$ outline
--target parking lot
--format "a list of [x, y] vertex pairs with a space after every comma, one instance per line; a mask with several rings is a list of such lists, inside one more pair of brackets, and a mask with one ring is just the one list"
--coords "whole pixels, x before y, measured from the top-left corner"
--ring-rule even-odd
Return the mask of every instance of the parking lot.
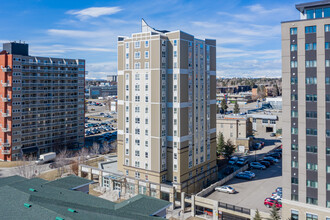
[[221, 202], [246, 208], [255, 209], [265, 212], [269, 212], [271, 208], [267, 208], [264, 204], [265, 197], [271, 197], [272, 192], [274, 192], [277, 187], [282, 186], [282, 162], [281, 160], [276, 164], [272, 165], [265, 170], [250, 170], [256, 174], [255, 178], [251, 180], [246, 180], [234, 178], [225, 184], [233, 187], [239, 193], [233, 194], [229, 194], [221, 192], [214, 192], [206, 198], [217, 200]]

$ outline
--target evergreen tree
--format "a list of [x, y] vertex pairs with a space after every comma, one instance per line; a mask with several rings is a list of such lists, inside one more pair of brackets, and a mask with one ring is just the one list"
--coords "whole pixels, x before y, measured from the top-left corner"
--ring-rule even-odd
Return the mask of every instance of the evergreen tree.
[[234, 107], [234, 114], [239, 114], [240, 113], [240, 109], [238, 104], [236, 100]]
[[274, 203], [271, 210], [270, 215], [271, 219], [270, 217], [270, 220], [280, 220], [281, 218], [278, 212], [278, 210], [275, 204], [276, 203]]
[[223, 98], [223, 100], [221, 102], [221, 109], [223, 112], [225, 114], [228, 107], [227, 103], [225, 98]]
[[255, 215], [253, 219], [254, 220], [262, 220], [261, 216], [260, 215], [258, 208], [255, 213]]
[[222, 155], [224, 155], [228, 160], [235, 151], [235, 145], [230, 141], [232, 140], [228, 139], [224, 146], [224, 151], [223, 149]]
[[217, 153], [218, 155], [222, 155], [223, 151], [224, 153], [225, 144], [224, 137], [222, 132], [219, 132], [218, 137], [217, 149]]

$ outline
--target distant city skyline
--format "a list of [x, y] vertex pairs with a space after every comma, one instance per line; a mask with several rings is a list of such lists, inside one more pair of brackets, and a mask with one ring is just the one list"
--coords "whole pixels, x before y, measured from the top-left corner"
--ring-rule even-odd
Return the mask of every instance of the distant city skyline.
[[203, 1], [203, 5], [196, 1], [169, 1], [165, 4], [158, 1], [93, 1], [81, 0], [79, 5], [72, 1], [65, 1], [61, 0], [54, 2], [39, 0], [22, 1], [15, 0], [2, 2], [3, 9], [0, 17], [3, 22], [0, 43], [21, 40], [29, 43], [31, 55], [59, 57], [84, 58], [87, 64], [86, 69], [89, 73], [88, 78], [106, 79], [106, 76], [117, 72], [117, 36], [122, 35], [130, 36], [132, 31], [139, 32], [139, 25], [143, 17], [149, 25], [158, 29], [179, 30], [193, 34], [198, 38], [209, 38], [217, 40], [217, 76], [224, 77], [281, 77], [281, 21], [300, 19], [293, 6], [297, 3], [302, 3], [295, 0], [282, 1], [258, 0], [245, 1], [241, 0], [225, 1]]

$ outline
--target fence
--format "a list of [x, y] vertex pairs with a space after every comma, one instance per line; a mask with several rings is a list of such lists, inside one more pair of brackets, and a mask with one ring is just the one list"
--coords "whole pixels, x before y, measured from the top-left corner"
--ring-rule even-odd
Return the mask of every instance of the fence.
[[226, 203], [218, 202], [218, 204], [219, 208], [223, 208], [237, 212], [238, 212], [250, 215], [251, 214], [251, 210], [249, 209], [237, 206], [228, 204]]

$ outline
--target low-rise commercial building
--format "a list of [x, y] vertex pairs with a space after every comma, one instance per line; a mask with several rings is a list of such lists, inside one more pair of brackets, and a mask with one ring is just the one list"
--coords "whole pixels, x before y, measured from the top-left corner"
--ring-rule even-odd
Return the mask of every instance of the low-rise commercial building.
[[1, 219], [22, 219], [26, 220], [45, 219], [51, 219], [62, 220], [66, 219], [79, 220], [85, 220], [96, 219], [100, 220], [117, 219], [121, 220], [128, 219], [138, 219], [142, 220], [151, 219], [156, 219], [166, 216], [166, 211], [170, 204], [169, 202], [142, 195], [139, 195], [120, 203], [115, 203], [101, 198], [77, 191], [71, 189], [76, 185], [80, 185], [86, 183], [86, 179], [75, 177], [71, 177], [49, 182], [45, 180], [37, 178], [28, 179], [18, 176], [11, 176], [13, 177], [0, 178], [0, 197], [4, 202], [0, 202]]
[[238, 152], [245, 152], [249, 150], [249, 148], [252, 144], [252, 124], [249, 118], [245, 116], [237, 115], [222, 115], [218, 114], [217, 117], [217, 135], [219, 135], [220, 131], [223, 135], [225, 141], [229, 140], [233, 141], [232, 142], [236, 147]]

